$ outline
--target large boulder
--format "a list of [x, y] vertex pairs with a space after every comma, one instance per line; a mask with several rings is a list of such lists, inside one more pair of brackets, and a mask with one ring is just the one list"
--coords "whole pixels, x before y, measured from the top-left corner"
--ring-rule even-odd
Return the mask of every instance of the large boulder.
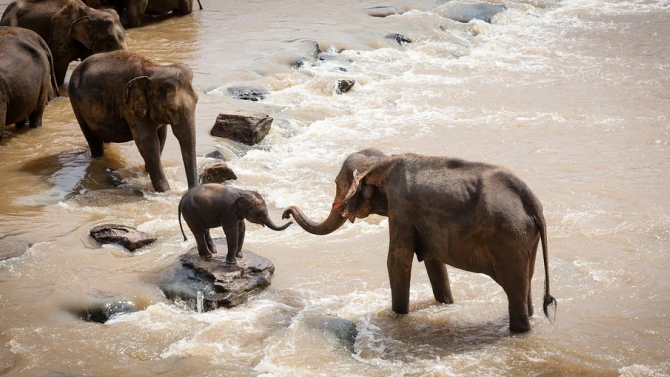
[[224, 161], [220, 160], [216, 160], [208, 163], [203, 166], [202, 171], [199, 178], [201, 184], [210, 183], [222, 183], [228, 180], [236, 180], [237, 178], [236, 174], [233, 171]]
[[270, 260], [247, 250], [243, 250], [243, 257], [237, 259], [237, 265], [231, 265], [226, 262], [227, 244], [225, 239], [218, 238], [213, 240], [218, 252], [209, 260], [204, 260], [199, 256], [195, 247], [180, 257], [180, 262], [178, 268], [160, 283], [160, 287], [168, 299], [185, 303], [190, 308], [199, 312], [213, 310], [221, 307], [230, 308], [245, 302], [249, 297], [258, 293], [270, 285], [275, 268]]
[[23, 240], [11, 238], [7, 238], [0, 240], [0, 261], [4, 260], [18, 257], [24, 254], [32, 245], [30, 242]]
[[89, 234], [94, 240], [100, 244], [117, 244], [127, 249], [132, 252], [140, 248], [156, 241], [156, 238], [148, 234], [128, 226], [116, 224], [103, 224], [92, 228], [89, 230]]
[[258, 143], [269, 133], [273, 120], [273, 118], [265, 114], [240, 111], [229, 111], [227, 112], [221, 112], [218, 116], [213, 127], [210, 132], [211, 136], [223, 137], [249, 145], [253, 145]]
[[451, 19], [458, 22], [467, 23], [475, 19], [481, 20], [485, 22], [490, 23], [493, 17], [506, 9], [505, 5], [485, 3], [469, 4], [450, 2], [436, 9], [436, 11], [440, 16]]

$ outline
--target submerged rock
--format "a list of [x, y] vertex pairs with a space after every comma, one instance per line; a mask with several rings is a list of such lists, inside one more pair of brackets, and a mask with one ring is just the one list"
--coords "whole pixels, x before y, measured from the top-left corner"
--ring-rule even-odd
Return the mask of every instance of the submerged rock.
[[0, 261], [4, 260], [18, 257], [24, 254], [33, 244], [25, 240], [10, 238], [6, 238], [1, 240], [0, 241]]
[[89, 234], [94, 240], [100, 244], [117, 244], [127, 249], [132, 252], [140, 248], [156, 241], [156, 238], [148, 234], [128, 226], [115, 224], [105, 224], [103, 225], [95, 226], [89, 230]]
[[240, 111], [230, 111], [226, 112], [221, 112], [218, 116], [213, 127], [209, 133], [213, 136], [222, 137], [241, 142], [248, 145], [254, 145], [261, 141], [269, 132], [272, 124], [273, 118], [265, 114]]
[[341, 94], [349, 92], [353, 87], [356, 82], [355, 80], [338, 80], [336, 86], [336, 92], [337, 94]]
[[230, 308], [245, 302], [249, 297], [260, 292], [270, 284], [275, 268], [271, 260], [244, 249], [244, 256], [237, 259], [237, 265], [231, 265], [226, 262], [227, 244], [225, 239], [218, 238], [213, 240], [218, 252], [211, 260], [204, 260], [199, 256], [195, 247], [180, 257], [180, 265], [174, 273], [160, 283], [160, 287], [168, 299], [175, 301], [180, 300], [184, 302], [191, 308], [198, 311], [210, 311], [221, 307]]
[[88, 308], [76, 310], [70, 310], [71, 313], [83, 320], [89, 322], [104, 323], [116, 316], [129, 313], [135, 312], [138, 310], [134, 302], [123, 299], [119, 299], [111, 301], [98, 303]]
[[322, 51], [317, 41], [308, 41], [299, 44], [294, 47], [296, 53], [300, 56], [294, 59], [290, 66], [295, 69], [299, 69], [304, 67], [308, 64], [315, 61], [319, 55]]
[[223, 154], [217, 149], [204, 155], [203, 157], [221, 160], [225, 160], [225, 158]]
[[505, 5], [485, 3], [469, 4], [451, 2], [440, 7], [436, 12], [443, 17], [451, 19], [458, 22], [467, 23], [475, 19], [481, 20], [485, 22], [490, 23], [493, 17], [506, 9]]
[[207, 163], [203, 168], [199, 178], [201, 184], [210, 183], [222, 183], [228, 180], [236, 180], [237, 177], [233, 171], [224, 161], [218, 160]]
[[325, 334], [333, 337], [345, 346], [347, 350], [353, 353], [354, 351], [354, 346], [357, 334], [357, 330], [356, 326], [353, 322], [338, 317], [323, 315], [321, 316], [313, 316], [305, 317], [304, 320], [305, 324], [310, 327], [321, 331]]
[[398, 33], [394, 33], [392, 34], [386, 35], [386, 38], [390, 39], [394, 39], [397, 43], [401, 45], [413, 43], [410, 39], [403, 35]]
[[269, 91], [265, 88], [257, 87], [242, 86], [240, 87], [231, 87], [227, 88], [228, 94], [233, 98], [241, 100], [254, 101], [259, 101], [265, 99], [269, 95]]
[[402, 10], [394, 6], [377, 6], [373, 7], [364, 9], [364, 12], [373, 17], [378, 17], [382, 18], [387, 17], [391, 15], [396, 15], [404, 13]]

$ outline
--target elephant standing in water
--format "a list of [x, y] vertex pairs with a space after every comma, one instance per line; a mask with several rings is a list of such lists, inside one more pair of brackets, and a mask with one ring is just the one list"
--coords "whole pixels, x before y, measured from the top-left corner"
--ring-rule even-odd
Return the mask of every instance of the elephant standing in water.
[[17, 0], [7, 6], [0, 21], [1, 26], [16, 26], [33, 30], [46, 41], [53, 56], [56, 79], [58, 85], [63, 85], [69, 63], [79, 59], [83, 60], [93, 54], [126, 49], [125, 38], [125, 32], [115, 11], [111, 10], [98, 10], [88, 7], [80, 0]]
[[[125, 16], [126, 27], [132, 28], [141, 26], [143, 14], [152, 15], [165, 15], [171, 12], [174, 14], [187, 15], [192, 13], [193, 5], [193, 0], [84, 0], [88, 5], [96, 9], [111, 8], [116, 10], [120, 16]], [[199, 0], [197, 0], [201, 11], [203, 8]]]
[[155, 191], [163, 192], [170, 189], [160, 159], [167, 135], [167, 124], [171, 125], [173, 133], [179, 142], [189, 188], [198, 185], [195, 149], [195, 110], [198, 97], [192, 86], [193, 75], [191, 69], [183, 64], [159, 65], [147, 58], [125, 51], [116, 51], [92, 56], [80, 64], [73, 72], [68, 88], [70, 99], [76, 118], [89, 145], [92, 157], [101, 157], [104, 152], [103, 143], [120, 143], [134, 140], [144, 161]]
[[53, 71], [51, 55], [44, 41], [35, 33], [29, 30], [10, 27], [0, 27], [0, 141], [5, 126], [13, 124], [20, 128], [28, 120], [31, 128], [41, 127], [43, 113], [50, 96], [59, 95]]
[[505, 169], [491, 165], [448, 158], [408, 154], [388, 156], [377, 150], [368, 149], [349, 155], [335, 180], [336, 194], [329, 217], [320, 224], [312, 222], [296, 206], [284, 210], [283, 219], [292, 215], [301, 227], [312, 234], [321, 235], [329, 234], [342, 226], [347, 219], [364, 218], [371, 214], [388, 216], [390, 239], [387, 263], [392, 295], [392, 309], [398, 313], [408, 313], [411, 267], [413, 255], [420, 261], [424, 261], [436, 300], [442, 303], [454, 303], [445, 264], [461, 269], [490, 276], [503, 288], [508, 298], [511, 332], [525, 332], [530, 330], [529, 316], [533, 314], [531, 295], [531, 285], [538, 243], [542, 242], [545, 276], [544, 311], [547, 316], [547, 306], [556, 302], [549, 292], [549, 283], [546, 226], [539, 200], [521, 180]]
[[236, 264], [236, 257], [242, 257], [242, 249], [245, 233], [245, 219], [251, 222], [265, 226], [276, 231], [282, 231], [293, 223], [289, 222], [281, 226], [275, 225], [269, 217], [266, 204], [261, 196], [255, 192], [228, 187], [218, 184], [202, 184], [188, 191], [182, 198], [179, 204], [178, 213], [180, 228], [185, 241], [187, 240], [182, 227], [181, 220], [182, 213], [187, 224], [196, 239], [199, 255], [205, 259], [210, 259], [216, 250], [209, 233], [209, 229], [221, 226], [225, 233], [228, 246], [226, 261], [231, 264]]

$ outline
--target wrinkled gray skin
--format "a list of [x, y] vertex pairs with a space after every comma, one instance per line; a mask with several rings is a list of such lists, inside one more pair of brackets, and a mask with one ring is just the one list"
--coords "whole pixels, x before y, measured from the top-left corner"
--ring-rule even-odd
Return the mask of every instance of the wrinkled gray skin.
[[0, 142], [2, 138], [2, 133], [6, 125], [16, 124], [17, 128], [23, 126], [27, 119], [32, 129], [42, 126], [42, 116], [55, 82], [51, 65], [50, 55], [39, 42], [41, 40], [38, 35], [27, 30], [13, 30], [16, 28], [8, 28], [0, 27]]
[[170, 190], [160, 159], [167, 135], [167, 124], [171, 125], [172, 132], [179, 141], [189, 188], [197, 186], [197, 173], [195, 149], [195, 110], [198, 97], [192, 86], [192, 70], [184, 64], [159, 65], [147, 58], [125, 51], [116, 51], [92, 56], [80, 64], [72, 74], [68, 88], [69, 97], [78, 122], [94, 157], [100, 157], [104, 154], [103, 143], [120, 143], [134, 140], [143, 159], [155, 190], [161, 192]]
[[503, 288], [508, 297], [510, 322], [510, 331], [525, 332], [530, 330], [529, 316], [532, 316], [531, 285], [538, 243], [542, 241], [545, 272], [544, 312], [555, 301], [549, 292], [549, 282], [545, 223], [540, 202], [525, 184], [510, 172], [497, 166], [442, 157], [432, 157], [410, 154], [388, 156], [375, 149], [368, 149], [349, 155], [335, 180], [336, 194], [329, 217], [320, 224], [312, 222], [297, 207], [290, 207], [284, 211], [283, 218], [293, 217], [301, 227], [312, 234], [321, 235], [329, 234], [342, 226], [347, 219], [351, 221], [374, 214], [388, 216], [390, 237], [387, 265], [392, 293], [392, 309], [398, 313], [408, 313], [412, 259], [415, 254], [419, 261], [424, 261], [436, 300], [442, 303], [454, 303], [445, 264], [461, 269], [490, 276]]
[[69, 63], [78, 60], [83, 60], [93, 54], [104, 52], [126, 49], [125, 32], [115, 11], [110, 9], [98, 10], [88, 7], [80, 0], [20, 0], [10, 3], [6, 8], [0, 21], [0, 25], [21, 27], [35, 31], [47, 42], [53, 56], [56, 79], [58, 85], [63, 85]]
[[220, 184], [211, 183], [197, 186], [185, 193], [180, 202], [178, 209], [179, 223], [185, 241], [187, 240], [181, 222], [181, 214], [196, 239], [199, 254], [202, 258], [209, 259], [216, 250], [209, 233], [209, 229], [221, 226], [225, 234], [228, 246], [226, 261], [231, 264], [237, 264], [236, 257], [241, 258], [245, 232], [245, 219], [251, 222], [265, 226], [276, 231], [282, 231], [293, 223], [289, 222], [281, 226], [275, 225], [269, 217], [266, 204], [260, 195], [255, 192], [228, 187]]
[[[144, 14], [151, 15], [165, 15], [171, 12], [174, 14], [185, 15], [191, 14], [193, 9], [193, 0], [84, 0], [91, 7], [98, 9], [110, 8], [115, 9], [120, 16], [125, 17], [125, 26], [128, 28], [140, 27], [142, 23], [142, 17]], [[197, 0], [201, 10], [203, 9], [200, 0]]]

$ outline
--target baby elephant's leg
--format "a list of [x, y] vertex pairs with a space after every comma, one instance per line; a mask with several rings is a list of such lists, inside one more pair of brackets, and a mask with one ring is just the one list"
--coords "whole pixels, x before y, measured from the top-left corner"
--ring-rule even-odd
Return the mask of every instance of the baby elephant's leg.
[[223, 228], [226, 238], [228, 246], [228, 252], [226, 258], [226, 262], [230, 264], [237, 264], [236, 256], [238, 248], [238, 233], [239, 225], [236, 223], [229, 226]]
[[244, 241], [246, 228], [244, 219], [239, 223], [238, 230], [238, 243], [237, 252], [236, 256], [239, 258], [243, 258], [243, 253], [242, 249]]
[[216, 254], [217, 252], [217, 250], [211, 238], [209, 231], [205, 232], [205, 241], [207, 246], [212, 254]]

